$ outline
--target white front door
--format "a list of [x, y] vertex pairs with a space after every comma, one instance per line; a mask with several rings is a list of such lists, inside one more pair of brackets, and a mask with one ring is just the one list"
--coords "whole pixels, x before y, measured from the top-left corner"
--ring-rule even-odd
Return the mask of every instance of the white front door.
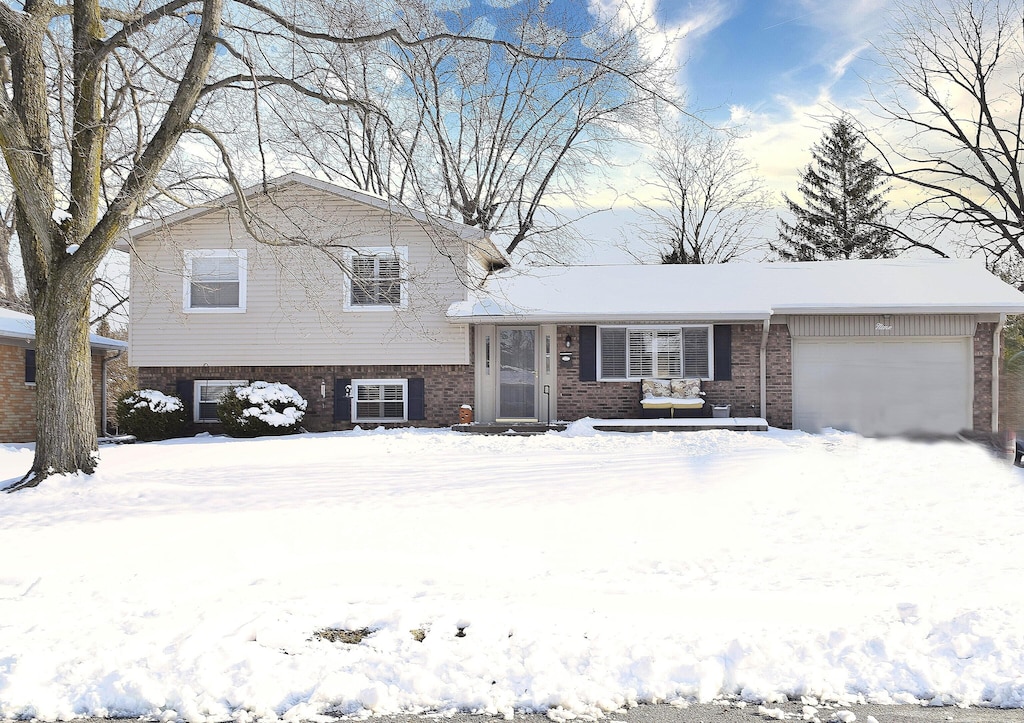
[[537, 420], [537, 328], [506, 327], [498, 329], [499, 346], [498, 365], [497, 415], [498, 419]]

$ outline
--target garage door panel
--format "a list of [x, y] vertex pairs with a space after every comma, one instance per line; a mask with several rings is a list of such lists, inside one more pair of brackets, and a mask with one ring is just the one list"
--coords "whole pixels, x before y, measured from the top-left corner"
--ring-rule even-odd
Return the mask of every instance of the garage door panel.
[[793, 343], [793, 385], [794, 427], [815, 430], [828, 426], [873, 435], [898, 434], [920, 432], [948, 434], [970, 426], [972, 385], [970, 339], [800, 339]]

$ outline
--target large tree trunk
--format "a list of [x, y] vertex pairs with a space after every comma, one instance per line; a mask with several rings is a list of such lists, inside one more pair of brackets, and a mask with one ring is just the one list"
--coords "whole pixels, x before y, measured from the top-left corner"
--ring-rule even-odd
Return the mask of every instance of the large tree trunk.
[[34, 461], [31, 470], [8, 491], [37, 486], [46, 476], [80, 471], [90, 474], [96, 469], [97, 447], [88, 320], [88, 294], [75, 293], [82, 285], [58, 284], [35, 296], [36, 341], [36, 444]]

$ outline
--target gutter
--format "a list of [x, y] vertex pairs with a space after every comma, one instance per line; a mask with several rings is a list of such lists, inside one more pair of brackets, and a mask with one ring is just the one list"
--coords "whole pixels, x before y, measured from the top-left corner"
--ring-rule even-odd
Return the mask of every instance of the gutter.
[[767, 420], [767, 391], [766, 387], [767, 379], [767, 348], [770, 326], [770, 318], [765, 318], [763, 322], [761, 341], [759, 352], [760, 396], [760, 417]]
[[999, 432], [999, 395], [1000, 367], [1001, 353], [1000, 349], [1001, 343], [1001, 334], [1006, 321], [1006, 313], [1001, 313], [999, 322], [996, 324], [993, 336], [992, 373], [992, 389], [991, 393], [992, 399], [991, 431], [995, 432]]
[[108, 357], [105, 353], [101, 362], [101, 424], [102, 436], [107, 436], [107, 366], [108, 362], [115, 360], [124, 353], [124, 349], [118, 351], [114, 356]]

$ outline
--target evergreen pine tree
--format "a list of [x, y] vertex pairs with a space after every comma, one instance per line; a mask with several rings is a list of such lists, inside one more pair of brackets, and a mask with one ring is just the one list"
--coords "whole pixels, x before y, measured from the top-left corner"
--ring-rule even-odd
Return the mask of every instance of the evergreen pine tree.
[[792, 222], [779, 218], [779, 242], [770, 246], [782, 260], [793, 261], [870, 258], [892, 258], [897, 252], [891, 233], [883, 227], [887, 204], [883, 198], [885, 187], [881, 169], [875, 161], [863, 159], [864, 143], [849, 118], [841, 117], [832, 124], [819, 142], [812, 149], [812, 161], [802, 173], [798, 189], [804, 198], [804, 205], [799, 204], [784, 195], [785, 202], [793, 218]]

